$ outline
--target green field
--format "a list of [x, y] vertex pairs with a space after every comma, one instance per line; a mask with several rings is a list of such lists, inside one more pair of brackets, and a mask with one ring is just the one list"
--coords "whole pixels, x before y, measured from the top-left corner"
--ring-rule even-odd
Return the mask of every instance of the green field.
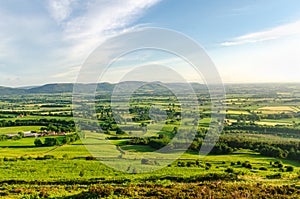
[[[227, 99], [223, 101], [227, 110], [216, 110], [213, 114], [224, 114], [225, 121], [211, 119], [211, 100], [204, 89], [195, 89], [199, 98], [199, 111], [192, 105], [183, 109], [175, 96], [160, 87], [150, 86], [137, 91], [127, 104], [126, 100], [121, 98], [116, 102], [114, 111], [109, 100], [110, 92], [99, 92], [96, 97], [95, 112], [88, 111], [94, 103], [85, 101], [75, 106], [79, 111], [72, 110], [71, 93], [14, 95], [6, 95], [0, 101], [0, 198], [155, 198], [300, 198], [300, 120], [299, 109], [300, 85], [285, 84], [277, 87], [262, 84], [254, 86], [246, 85], [227, 85]], [[33, 137], [27, 138], [18, 132], [34, 131], [41, 135], [37, 139]], [[198, 154], [205, 144], [212, 145], [209, 154], [204, 156]], [[182, 95], [185, 103], [190, 103], [189, 94], [177, 88]], [[221, 134], [217, 134], [212, 128], [224, 125]], [[276, 94], [269, 94], [265, 91], [273, 90]], [[19, 134], [12, 138], [6, 134]], [[77, 120], [73, 119], [73, 114], [77, 115]], [[183, 115], [191, 116], [183, 119]], [[200, 120], [194, 117], [196, 113]], [[217, 138], [215, 144], [212, 138]]]
[[16, 127], [1, 127], [0, 130], [0, 134], [14, 134], [20, 132], [35, 131], [40, 131], [40, 130], [42, 126], [20, 126]]

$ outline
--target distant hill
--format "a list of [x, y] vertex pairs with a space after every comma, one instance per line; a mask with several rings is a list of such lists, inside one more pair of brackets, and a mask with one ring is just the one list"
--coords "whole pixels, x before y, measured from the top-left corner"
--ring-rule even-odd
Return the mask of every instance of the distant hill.
[[[35, 94], [42, 93], [40, 94], [50, 93], [48, 94], [55, 93], [69, 93], [73, 92], [74, 83], [52, 83], [52, 84], [48, 84], [40, 86], [24, 87], [15, 88], [5, 87], [0, 87], [0, 95], [16, 95], [31, 94]], [[84, 91], [89, 93], [94, 92], [94, 89], [97, 88], [97, 91], [111, 92], [114, 88], [116, 85], [120, 84], [125, 91], [131, 87], [133, 86], [138, 87], [142, 86], [145, 82], [137, 81], [130, 81], [126, 82], [122, 82], [117, 84], [106, 83], [90, 84], [76, 84], [76, 89], [80, 91], [80, 92]], [[187, 88], [187, 84], [183, 83], [167, 83], [166, 86], [172, 89], [184, 90]], [[205, 85], [198, 84], [196, 83], [192, 83], [192, 87], [197, 90], [201, 90], [206, 89]], [[153, 85], [148, 85], [149, 90], [156, 89], [154, 89]], [[153, 82], [156, 83], [161, 83], [159, 82]]]
[[[16, 95], [31, 94], [35, 94], [42, 93], [40, 94], [50, 93], [48, 94], [55, 93], [69, 93], [73, 92], [73, 90], [74, 84], [70, 83], [55, 83], [51, 84], [48, 84], [40, 86], [24, 87], [15, 88], [5, 87], [1, 87], [0, 85], [0, 95]], [[98, 85], [94, 84], [77, 84], [76, 88], [80, 90], [80, 91], [89, 92], [93, 92], [96, 87], [98, 91], [112, 91], [115, 85], [116, 84], [104, 83], [99, 83]]]
[[26, 90], [24, 89], [17, 88], [1, 87], [0, 85], [0, 95], [5, 95], [20, 94], [25, 94], [26, 92]]
[[65, 83], [61, 84], [47, 84], [42, 86], [31, 88], [26, 90], [28, 94], [29, 93], [59, 93], [72, 92], [73, 90], [73, 84], [71, 83]]

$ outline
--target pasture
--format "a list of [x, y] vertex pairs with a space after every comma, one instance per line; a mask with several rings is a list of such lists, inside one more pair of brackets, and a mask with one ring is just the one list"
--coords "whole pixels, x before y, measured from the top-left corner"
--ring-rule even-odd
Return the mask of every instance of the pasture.
[[[90, 103], [76, 105], [84, 111], [76, 113], [83, 125], [78, 127], [74, 124], [71, 100], [71, 93], [55, 94], [33, 94], [21, 96], [12, 95], [3, 97], [0, 101], [1, 133], [0, 150], [0, 198], [145, 198], [174, 198], [205, 197], [209, 194], [214, 198], [276, 198], [300, 198], [300, 148], [300, 124], [299, 107], [300, 87], [287, 84], [275, 89], [269, 85], [228, 85], [227, 99], [221, 103], [225, 103], [228, 109], [218, 112], [225, 115], [223, 130], [209, 155], [200, 156], [199, 151], [204, 142], [211, 120], [211, 100], [205, 91], [198, 90], [199, 110], [190, 105], [183, 111], [175, 96], [166, 96], [166, 90], [155, 91], [152, 87], [136, 92], [134, 98], [129, 100], [128, 109], [124, 110], [125, 102], [121, 99], [117, 100], [115, 105], [117, 111], [113, 114], [108, 92], [100, 92], [97, 98], [93, 120], [88, 110]], [[60, 136], [48, 136], [40, 137], [41, 145], [36, 145], [36, 137], [25, 138], [19, 137], [15, 139], [5, 137], [6, 134], [15, 134], [26, 131], [67, 133]], [[175, 139], [173, 145], [168, 145], [177, 134], [179, 128], [183, 129], [182, 140], [190, 135], [188, 130], [192, 126], [196, 131], [195, 139], [187, 148], [180, 148], [181, 141]], [[194, 118], [182, 118], [182, 111], [187, 115], [197, 112], [200, 118], [197, 122]], [[58, 141], [50, 146], [44, 144], [47, 137]], [[69, 140], [71, 135], [79, 135], [83, 139]], [[170, 147], [168, 151], [158, 151], [165, 146]], [[184, 95], [187, 103], [190, 95]], [[277, 92], [267, 93], [272, 88]], [[284, 92], [288, 89], [294, 92]], [[97, 124], [101, 128], [94, 128]]]

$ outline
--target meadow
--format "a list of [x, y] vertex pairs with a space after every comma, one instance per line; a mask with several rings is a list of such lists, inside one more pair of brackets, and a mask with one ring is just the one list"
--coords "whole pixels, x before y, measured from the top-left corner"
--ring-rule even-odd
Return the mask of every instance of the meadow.
[[[176, 97], [161, 87], [151, 86], [137, 91], [127, 105], [127, 101], [119, 99], [113, 108], [109, 99], [110, 91], [98, 91], [96, 98], [96, 112], [92, 114], [88, 111], [89, 103], [76, 104], [82, 112], [73, 112], [71, 99], [72, 93], [68, 92], [15, 95], [5, 95], [0, 101], [0, 194], [1, 198], [300, 198], [300, 192], [300, 108], [300, 85], [283, 84], [278, 85], [260, 84], [258, 85], [226, 85], [227, 99], [222, 102], [227, 108], [220, 114], [225, 114], [224, 127], [219, 139], [208, 156], [199, 155], [199, 151], [210, 128], [211, 102], [207, 91], [201, 87], [195, 89], [199, 99], [199, 109], [200, 117], [198, 121], [193, 118], [182, 118], [184, 114], [189, 115], [196, 111], [192, 106], [183, 110]], [[189, 129], [193, 128], [196, 133], [190, 146], [183, 148], [184, 144], [177, 136], [181, 127], [183, 131], [183, 136], [189, 137]], [[29, 131], [39, 133], [40, 137], [26, 137], [21, 133]], [[47, 135], [51, 132], [64, 133], [60, 135]], [[80, 122], [75, 125], [74, 113]], [[8, 134], [15, 134], [15, 137], [7, 137]], [[183, 95], [185, 100], [189, 99], [188, 95]], [[167, 151], [159, 151], [165, 147]]]

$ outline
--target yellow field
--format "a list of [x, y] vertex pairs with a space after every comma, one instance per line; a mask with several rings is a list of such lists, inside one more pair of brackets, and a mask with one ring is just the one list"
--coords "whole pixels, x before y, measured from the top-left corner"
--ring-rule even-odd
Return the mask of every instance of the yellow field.
[[[256, 121], [255, 124], [264, 125], [271, 126], [282, 125], [287, 126], [287, 125], [289, 126], [293, 125], [285, 122], [269, 121]], [[231, 123], [237, 122], [237, 120], [231, 119], [226, 119], [226, 120], [228, 124], [233, 124]], [[248, 121], [246, 121], [246, 123], [251, 123]]]
[[297, 112], [300, 110], [296, 107], [290, 106], [265, 106], [267, 107], [262, 107], [256, 110], [258, 111], [262, 111], [262, 112], [267, 114], [268, 113], [280, 113], [284, 112], [286, 113]]
[[246, 111], [240, 110], [228, 110], [227, 109], [226, 114], [235, 115], [249, 115], [250, 113]]

